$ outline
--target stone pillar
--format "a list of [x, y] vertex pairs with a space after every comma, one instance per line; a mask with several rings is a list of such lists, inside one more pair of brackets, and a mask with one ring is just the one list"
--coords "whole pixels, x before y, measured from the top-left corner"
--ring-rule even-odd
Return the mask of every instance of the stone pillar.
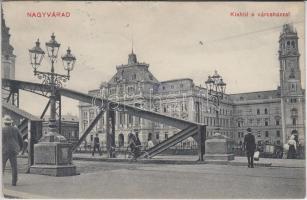
[[234, 160], [234, 156], [233, 152], [234, 148], [234, 140], [226, 136], [222, 135], [218, 133], [215, 133], [214, 136], [209, 137], [206, 141], [205, 144], [205, 161], [225, 161]]
[[64, 137], [56, 133], [53, 137], [54, 141], [51, 143], [48, 134], [45, 136], [43, 136], [39, 143], [34, 145], [34, 165], [30, 167], [30, 173], [35, 174], [47, 175], [52, 176], [69, 176], [76, 175], [76, 167], [72, 163], [72, 144], [68, 143]]

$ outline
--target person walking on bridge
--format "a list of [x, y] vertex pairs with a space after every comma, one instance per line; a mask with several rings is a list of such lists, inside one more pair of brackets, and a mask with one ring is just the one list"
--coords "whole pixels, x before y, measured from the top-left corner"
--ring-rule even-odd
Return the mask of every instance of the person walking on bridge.
[[250, 168], [254, 168], [253, 159], [254, 161], [254, 153], [256, 148], [255, 137], [252, 133], [251, 128], [247, 128], [247, 133], [244, 138], [244, 146], [245, 148], [248, 161], [248, 167]]
[[7, 161], [9, 160], [11, 165], [12, 171], [12, 185], [16, 187], [18, 177], [17, 160], [17, 156], [18, 152], [22, 149], [23, 143], [22, 137], [20, 132], [17, 127], [12, 126], [13, 121], [9, 115], [7, 115], [3, 118], [3, 122], [4, 126], [2, 128], [2, 160], [3, 174]]

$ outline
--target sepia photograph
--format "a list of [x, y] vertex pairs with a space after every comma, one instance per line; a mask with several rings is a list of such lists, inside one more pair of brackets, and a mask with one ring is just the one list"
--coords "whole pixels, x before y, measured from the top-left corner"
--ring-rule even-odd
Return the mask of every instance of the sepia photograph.
[[228, 2], [148, 1], [3, 1], [1, 5], [1, 86], [2, 194], [2, 198], [33, 199], [301, 199], [306, 198], [305, 124], [306, 120], [305, 105], [306, 68], [305, 57], [305, 2]]

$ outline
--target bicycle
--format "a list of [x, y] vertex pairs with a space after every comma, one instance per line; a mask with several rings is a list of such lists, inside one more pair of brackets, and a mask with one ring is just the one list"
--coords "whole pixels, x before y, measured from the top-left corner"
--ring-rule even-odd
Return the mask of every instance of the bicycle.
[[130, 147], [127, 147], [127, 149], [125, 153], [125, 159], [128, 159], [133, 161], [137, 161], [138, 157], [141, 155], [145, 154], [144, 158], [148, 158], [149, 157], [148, 153], [144, 150], [143, 151], [143, 146], [140, 145], [136, 146], [136, 147], [134, 151], [132, 151]]

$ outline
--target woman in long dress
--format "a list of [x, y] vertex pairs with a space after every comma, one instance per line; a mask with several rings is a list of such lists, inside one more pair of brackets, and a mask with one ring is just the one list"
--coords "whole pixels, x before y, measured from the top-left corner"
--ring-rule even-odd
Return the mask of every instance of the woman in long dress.
[[296, 157], [296, 149], [297, 151], [296, 142], [294, 138], [296, 137], [293, 135], [291, 135], [290, 140], [288, 142], [289, 148], [288, 155], [288, 159], [295, 159]]

